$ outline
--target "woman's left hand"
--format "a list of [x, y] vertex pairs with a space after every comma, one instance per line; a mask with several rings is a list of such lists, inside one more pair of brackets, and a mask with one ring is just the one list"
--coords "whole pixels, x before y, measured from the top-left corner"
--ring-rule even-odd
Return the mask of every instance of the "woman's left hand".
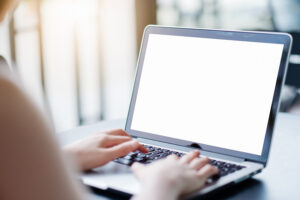
[[80, 166], [81, 170], [87, 170], [101, 166], [102, 166], [115, 159], [126, 155], [131, 152], [138, 150], [146, 154], [149, 151], [137, 141], [132, 139], [124, 130], [118, 129], [119, 130], [114, 130], [101, 133], [97, 133], [92, 135], [77, 142], [66, 146], [62, 149], [67, 153], [72, 155], [76, 159]]

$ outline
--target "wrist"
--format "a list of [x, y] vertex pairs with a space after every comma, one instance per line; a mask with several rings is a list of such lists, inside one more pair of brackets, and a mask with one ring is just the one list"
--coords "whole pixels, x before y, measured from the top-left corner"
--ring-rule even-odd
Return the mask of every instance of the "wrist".
[[74, 158], [73, 159], [77, 157], [77, 153], [75, 149], [70, 145], [66, 145], [68, 146], [64, 146], [62, 149], [62, 150], [64, 153], [65, 154], [70, 157]]
[[81, 171], [84, 171], [85, 169], [85, 167], [83, 163], [82, 162], [81, 155], [80, 157], [80, 152], [75, 148], [71, 145], [68, 145], [64, 147], [63, 146], [62, 150], [66, 156], [70, 159], [75, 163], [76, 163]]
[[142, 185], [142, 188], [138, 196], [137, 195], [138, 199], [150, 200], [155, 199], [173, 200], [178, 199], [179, 195], [178, 190], [170, 183], [166, 181], [160, 180], [152, 180]]

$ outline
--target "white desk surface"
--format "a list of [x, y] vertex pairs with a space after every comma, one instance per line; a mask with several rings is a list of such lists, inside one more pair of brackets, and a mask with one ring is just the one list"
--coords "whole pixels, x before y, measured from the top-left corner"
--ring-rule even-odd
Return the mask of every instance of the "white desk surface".
[[[300, 149], [300, 115], [295, 115], [279, 113], [278, 116], [273, 137], [270, 155], [268, 164], [265, 170], [261, 173], [250, 179], [216, 195], [213, 199], [252, 199], [268, 199], [272, 200], [291, 199], [300, 199], [300, 192], [299, 188], [300, 182], [300, 155], [299, 157]], [[88, 135], [100, 131], [118, 128], [124, 128], [125, 120], [114, 120], [110, 121], [101, 122], [91, 125], [80, 127], [58, 134], [59, 139], [62, 145], [75, 141]], [[100, 194], [90, 194], [91, 199], [115, 199], [113, 198], [104, 196]]]

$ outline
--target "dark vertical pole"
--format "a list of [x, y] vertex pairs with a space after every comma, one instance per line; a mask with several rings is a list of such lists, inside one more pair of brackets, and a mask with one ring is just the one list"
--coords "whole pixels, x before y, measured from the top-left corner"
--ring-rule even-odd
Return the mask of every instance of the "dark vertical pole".
[[137, 46], [137, 50], [139, 51], [144, 29], [148, 24], [155, 24], [157, 23], [156, 16], [156, 10], [157, 6], [156, 4], [156, 0], [135, 0], [136, 20], [136, 26]]
[[15, 68], [16, 66], [16, 40], [15, 35], [16, 37], [15, 25], [14, 14], [14, 10], [10, 13], [12, 13], [10, 17], [9, 26], [9, 31], [10, 37], [9, 35], [10, 40], [10, 44], [11, 58], [12, 64]]
[[105, 83], [104, 74], [105, 72], [103, 64], [102, 41], [101, 43], [102, 38], [101, 33], [101, 22], [100, 17], [101, 7], [100, 2], [101, 2], [100, 0], [98, 4], [98, 8], [97, 21], [96, 19], [97, 24], [97, 28], [98, 44], [98, 71], [99, 77], [100, 93], [99, 91], [100, 99], [100, 109], [99, 120], [103, 120], [106, 119], [107, 115], [106, 104], [106, 98]]
[[268, 0], [268, 8], [270, 15], [270, 20], [272, 25], [273, 31], [278, 31], [278, 28], [276, 24], [275, 17], [277, 16], [275, 16], [276, 14], [274, 9], [273, 2], [272, 0]]
[[43, 34], [42, 19], [41, 10], [42, 0], [36, 0], [36, 5], [37, 23], [37, 27], [39, 44], [39, 48], [40, 64], [40, 78], [42, 90], [42, 95], [44, 106], [49, 115], [51, 119], [52, 121], [53, 119], [53, 118], [51, 110], [47, 92], [45, 77], [45, 66], [44, 57], [43, 38]]
[[214, 0], [212, 1], [213, 7], [213, 14], [215, 19], [214, 22], [214, 26], [215, 28], [219, 28], [221, 27], [220, 14], [219, 4], [219, 0]]
[[78, 38], [78, 37], [76, 29], [76, 24], [74, 27], [74, 50], [75, 68], [75, 78], [76, 96], [77, 109], [78, 117], [78, 124], [81, 125], [82, 125], [84, 121], [82, 111], [82, 107], [81, 90], [81, 84], [79, 58]]
[[47, 99], [46, 85], [45, 82], [45, 75], [44, 58], [43, 40], [42, 19], [41, 12], [41, 4], [40, 0], [37, 0], [36, 3], [36, 7], [37, 17], [38, 25], [37, 23], [38, 31], [39, 46], [40, 60], [40, 75], [41, 83], [45, 99]]

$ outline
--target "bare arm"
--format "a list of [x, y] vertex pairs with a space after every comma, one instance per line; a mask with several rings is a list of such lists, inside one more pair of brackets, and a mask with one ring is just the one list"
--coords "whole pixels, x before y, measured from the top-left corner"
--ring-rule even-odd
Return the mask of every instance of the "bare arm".
[[61, 154], [58, 146], [53, 135], [53, 131], [49, 126], [44, 118], [27, 97], [11, 78], [4, 77], [0, 70], [0, 157], [1, 161], [0, 168], [0, 193], [1, 199], [27, 199], [36, 200], [41, 199], [48, 200], [46, 199], [66, 200], [70, 199], [74, 200], [81, 199], [82, 189], [72, 178], [70, 171], [66, 166], [64, 159]]

